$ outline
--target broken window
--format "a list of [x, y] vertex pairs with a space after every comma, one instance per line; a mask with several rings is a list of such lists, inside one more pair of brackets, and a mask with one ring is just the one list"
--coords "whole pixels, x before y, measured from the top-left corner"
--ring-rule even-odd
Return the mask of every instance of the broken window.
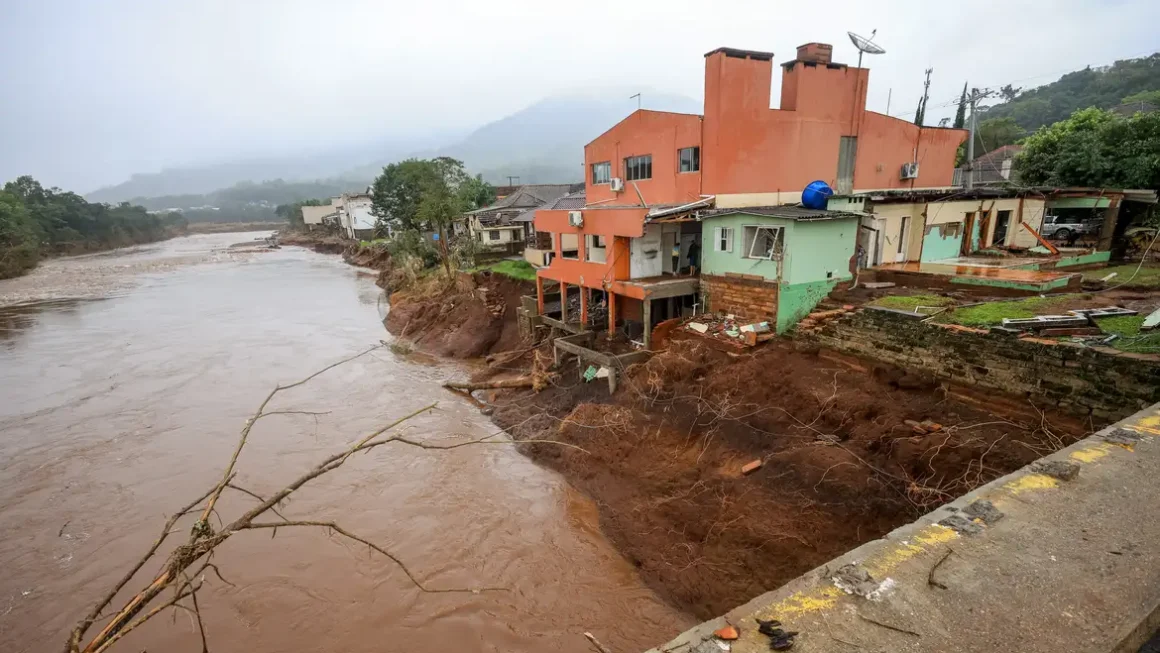
[[488, 232], [489, 234], [489, 240], [499, 240], [500, 238], [500, 233], [496, 230], [492, 230]]
[[652, 165], [652, 160], [651, 155], [631, 156], [625, 159], [625, 178], [630, 181], [651, 179]]
[[689, 147], [678, 150], [679, 168], [679, 172], [683, 173], [688, 172], [694, 172], [699, 171], [699, 147]]
[[733, 252], [733, 235], [734, 231], [732, 227], [715, 227], [713, 233], [714, 251], [721, 252]]
[[783, 245], [783, 227], [757, 226], [746, 226], [744, 229], [746, 258], [770, 260], [781, 260]]
[[591, 165], [592, 175], [592, 184], [596, 185], [601, 184], [606, 184], [610, 183], [611, 173], [611, 163], [606, 161], [606, 162], [595, 163]]

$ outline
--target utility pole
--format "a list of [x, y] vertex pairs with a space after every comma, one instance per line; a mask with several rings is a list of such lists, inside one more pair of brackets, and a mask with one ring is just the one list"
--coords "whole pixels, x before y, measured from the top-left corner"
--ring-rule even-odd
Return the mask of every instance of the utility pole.
[[521, 178], [518, 176], [506, 176], [509, 180], [509, 186], [513, 186], [515, 185], [513, 181], [514, 180], [518, 181]]
[[976, 136], [977, 122], [977, 105], [978, 101], [985, 99], [995, 93], [987, 89], [981, 90], [973, 87], [968, 98], [970, 114], [969, 119], [969, 138], [967, 148], [967, 173], [966, 188], [973, 188], [974, 184], [974, 168], [973, 164], [974, 156], [974, 144]]
[[921, 100], [920, 101], [918, 110], [916, 113], [915, 124], [920, 127], [922, 127], [925, 121], [925, 110], [928, 102], [929, 96], [930, 78], [934, 68], [929, 68], [925, 70], [924, 92]]

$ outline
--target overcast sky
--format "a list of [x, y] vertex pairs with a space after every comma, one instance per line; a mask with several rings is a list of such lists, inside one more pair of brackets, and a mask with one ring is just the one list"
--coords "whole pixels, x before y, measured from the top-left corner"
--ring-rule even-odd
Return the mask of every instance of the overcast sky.
[[640, 0], [610, 2], [373, 0], [0, 0], [0, 181], [30, 173], [48, 183], [84, 192], [167, 166], [217, 162], [338, 147], [365, 139], [471, 127], [508, 115], [542, 97], [579, 89], [637, 86], [702, 98], [703, 54], [719, 45], [773, 51], [776, 63], [792, 58], [797, 45], [810, 41], [832, 42], [836, 61], [856, 63], [846, 30], [867, 34], [874, 29], [887, 54], [865, 59], [872, 72], [868, 108], [884, 112], [892, 88], [891, 114], [914, 114], [925, 68], [934, 67], [928, 124], [951, 112], [965, 79], [977, 86], [1040, 85], [1087, 64], [1099, 65], [1160, 50], [1160, 4], [1154, 0], [1103, 2], [1071, 0], [942, 2], [898, 0], [813, 2]]

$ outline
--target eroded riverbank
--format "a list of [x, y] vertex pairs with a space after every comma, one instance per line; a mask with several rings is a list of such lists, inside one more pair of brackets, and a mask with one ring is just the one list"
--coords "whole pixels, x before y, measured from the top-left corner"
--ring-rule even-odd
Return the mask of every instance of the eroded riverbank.
[[[82, 284], [74, 296], [63, 277], [38, 288], [27, 285], [35, 276], [0, 283], [0, 301], [55, 298], [54, 302], [5, 309], [0, 345], [0, 524], [7, 534], [0, 543], [0, 645], [14, 651], [56, 649], [75, 621], [154, 537], [166, 514], [209, 486], [226, 462], [241, 424], [274, 384], [296, 379], [386, 337], [381, 325], [385, 304], [372, 274], [299, 248], [241, 255], [216, 251], [245, 238], [229, 234], [176, 240], [96, 263], [109, 283]], [[499, 585], [511, 591], [477, 596], [422, 596], [394, 566], [360, 548], [310, 531], [232, 540], [215, 560], [235, 587], [212, 582], [202, 602], [212, 650], [265, 652], [296, 650], [378, 651], [400, 644], [414, 651], [587, 651], [586, 630], [617, 650], [642, 650], [693, 623], [650, 591], [600, 532], [595, 507], [560, 479], [505, 445], [437, 453], [382, 448], [304, 490], [284, 511], [288, 516], [330, 518], [388, 547], [431, 585]], [[463, 372], [451, 363], [417, 364], [384, 350], [331, 372], [286, 395], [282, 409], [330, 411], [320, 416], [276, 416], [258, 425], [240, 464], [242, 482], [255, 492], [269, 491], [352, 439], [434, 399], [440, 410], [416, 422], [412, 434], [428, 438], [481, 437], [495, 430], [474, 408], [448, 397], [438, 383]], [[153, 623], [123, 642], [125, 650], [180, 650], [198, 645], [188, 618]], [[83, 262], [61, 259], [75, 267], [74, 278], [85, 279]], [[235, 497], [223, 509], [234, 512], [250, 505]]]

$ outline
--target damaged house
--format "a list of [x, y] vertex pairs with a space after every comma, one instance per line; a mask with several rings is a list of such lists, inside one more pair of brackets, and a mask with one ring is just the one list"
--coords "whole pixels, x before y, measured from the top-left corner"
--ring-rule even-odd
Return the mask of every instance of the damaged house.
[[[922, 126], [865, 109], [870, 70], [833, 62], [831, 45], [811, 43], [799, 47], [795, 58], [782, 64], [780, 108], [769, 107], [774, 72], [773, 53], [721, 47], [704, 55], [704, 115], [637, 110], [585, 146], [585, 202], [584, 207], [536, 210], [534, 225], [551, 249], [548, 265], [537, 271], [538, 312], [557, 306], [553, 318], [576, 329], [591, 327], [589, 306], [600, 305], [608, 330], [642, 335], [647, 345], [652, 328], [662, 320], [702, 310], [698, 275], [707, 247], [698, 211], [776, 206], [800, 202], [803, 188], [819, 178], [844, 192], [951, 187], [956, 151], [968, 134], [964, 130]], [[579, 312], [568, 316], [568, 292], [579, 294]], [[849, 268], [826, 257], [829, 272], [841, 276]], [[856, 234], [850, 230], [840, 251], [854, 250]], [[545, 301], [545, 287], [562, 295], [563, 301]], [[785, 321], [799, 310], [776, 312]], [[836, 246], [826, 243], [817, 245], [827, 252]], [[803, 271], [802, 283], [816, 279]], [[789, 280], [774, 274], [779, 284]]]
[[[527, 237], [527, 220], [516, 219], [534, 209], [556, 200], [577, 189], [578, 185], [548, 185], [524, 185], [488, 206], [465, 214], [464, 226], [467, 236], [475, 240], [478, 250], [517, 255], [523, 251]], [[464, 231], [458, 228], [457, 233]]]
[[733, 315], [747, 321], [769, 321], [779, 334], [790, 329], [839, 284], [853, 279], [855, 268], [855, 243], [861, 215], [853, 213], [784, 206], [713, 210], [705, 212], [702, 218], [703, 239], [708, 245], [703, 252], [700, 284], [706, 310]]

